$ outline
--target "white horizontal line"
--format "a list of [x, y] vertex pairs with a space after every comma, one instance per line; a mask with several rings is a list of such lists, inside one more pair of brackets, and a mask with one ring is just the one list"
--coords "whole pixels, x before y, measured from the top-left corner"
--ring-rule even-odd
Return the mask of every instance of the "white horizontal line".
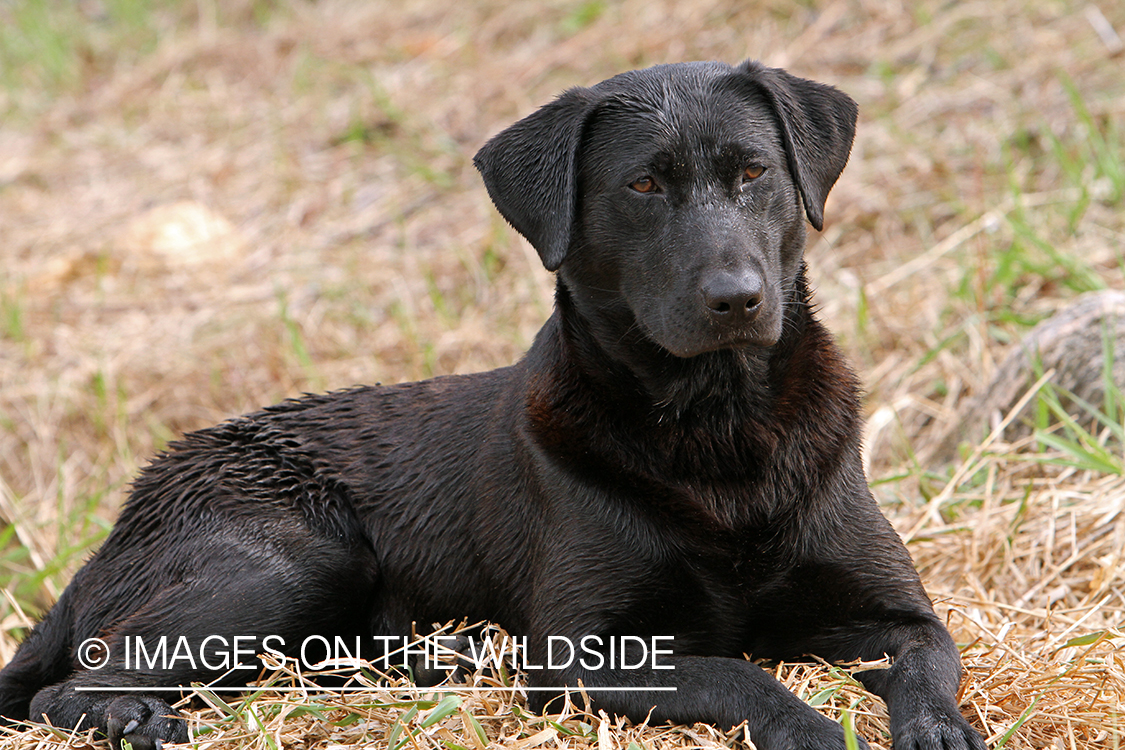
[[608, 687], [601, 686], [580, 688], [570, 687], [471, 687], [467, 686], [419, 687], [339, 687], [331, 688], [312, 685], [306, 687], [297, 686], [289, 687], [186, 687], [174, 686], [140, 687], [133, 686], [117, 687], [80, 686], [73, 689], [77, 692], [259, 692], [392, 692], [422, 692], [426, 693], [447, 692], [551, 691], [596, 692], [606, 691], [659, 692], [676, 691], [678, 687], [672, 686], [640, 687], [634, 686]]

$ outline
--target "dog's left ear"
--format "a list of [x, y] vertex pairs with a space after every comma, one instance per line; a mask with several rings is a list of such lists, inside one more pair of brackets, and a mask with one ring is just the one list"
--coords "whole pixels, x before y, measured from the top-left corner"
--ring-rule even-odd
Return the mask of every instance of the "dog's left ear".
[[781, 129], [790, 170], [801, 194], [809, 222], [819, 231], [823, 226], [824, 205], [828, 195], [846, 165], [854, 138], [858, 107], [852, 99], [834, 87], [796, 77], [781, 69], [769, 68], [755, 61], [747, 61], [736, 69], [736, 75], [745, 76], [765, 94], [773, 107]]
[[570, 242], [575, 212], [577, 153], [585, 121], [599, 97], [590, 89], [574, 88], [493, 137], [475, 155], [474, 164], [481, 173], [491, 198], [503, 217], [535, 247], [545, 267], [551, 271], [557, 270], [565, 258]]

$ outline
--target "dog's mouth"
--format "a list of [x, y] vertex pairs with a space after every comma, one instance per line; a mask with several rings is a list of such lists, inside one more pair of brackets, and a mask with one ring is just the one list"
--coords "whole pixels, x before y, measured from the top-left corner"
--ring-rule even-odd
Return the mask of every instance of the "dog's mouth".
[[775, 313], [760, 317], [748, 325], [739, 327], [717, 326], [704, 319], [692, 325], [661, 325], [662, 330], [656, 330], [642, 319], [637, 320], [647, 337], [663, 349], [678, 358], [687, 359], [711, 352], [752, 348], [768, 348], [777, 344], [782, 335], [782, 315]]
[[787, 287], [755, 268], [743, 271], [722, 269], [689, 275], [661, 294], [631, 293], [627, 289], [625, 297], [635, 323], [648, 339], [672, 355], [685, 359], [715, 351], [773, 347], [782, 338]]

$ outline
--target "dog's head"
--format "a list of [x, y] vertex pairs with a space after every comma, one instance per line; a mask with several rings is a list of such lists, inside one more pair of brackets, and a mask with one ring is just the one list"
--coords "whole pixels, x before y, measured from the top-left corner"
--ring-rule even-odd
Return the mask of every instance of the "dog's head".
[[682, 358], [722, 348], [773, 345], [781, 335], [786, 297], [800, 271], [805, 237], [804, 216], [820, 230], [826, 197], [846, 164], [855, 130], [856, 103], [836, 89], [749, 61], [737, 67], [712, 62], [665, 65], [622, 74], [590, 88], [575, 88], [494, 137], [476, 155], [475, 162], [500, 213], [534, 245], [547, 269], [556, 270], [579, 310], [637, 328], [662, 348]]

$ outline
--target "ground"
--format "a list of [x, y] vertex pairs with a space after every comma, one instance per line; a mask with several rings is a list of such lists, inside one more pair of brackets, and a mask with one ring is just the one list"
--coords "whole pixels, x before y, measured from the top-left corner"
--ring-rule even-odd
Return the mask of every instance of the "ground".
[[[491, 135], [569, 86], [590, 84], [625, 69], [678, 60], [755, 58], [842, 88], [861, 104], [857, 145], [806, 253], [819, 308], [864, 379], [868, 415], [867, 460], [876, 493], [905, 540], [965, 656], [965, 712], [995, 748], [1115, 748], [1125, 744], [1125, 485], [1118, 404], [1091, 405], [1107, 415], [1098, 435], [1059, 425], [1049, 388], [1030, 395], [1025, 413], [1039, 430], [1017, 443], [970, 439], [951, 462], [934, 458], [933, 443], [958, 425], [958, 406], [986, 387], [998, 363], [1029, 327], [1084, 291], [1125, 287], [1125, 52], [1125, 6], [1114, 2], [995, 0], [989, 2], [629, 0], [620, 2], [260, 1], [19, 0], [0, 5], [0, 580], [0, 663], [106, 533], [138, 468], [176, 435], [299, 393], [493, 368], [516, 360], [550, 311], [552, 282], [530, 248], [497, 216], [471, 163], [472, 153]], [[443, 703], [315, 695], [216, 700], [191, 715], [202, 746], [213, 739], [243, 747], [328, 747], [360, 740], [416, 747], [674, 747], [740, 743], [705, 727], [652, 729], [579, 714], [549, 720], [525, 714], [510, 693], [466, 693]], [[781, 665], [779, 675], [835, 719], [848, 709], [863, 734], [887, 748], [884, 709], [838, 668]], [[46, 728], [0, 739], [1, 747], [63, 741]]]

